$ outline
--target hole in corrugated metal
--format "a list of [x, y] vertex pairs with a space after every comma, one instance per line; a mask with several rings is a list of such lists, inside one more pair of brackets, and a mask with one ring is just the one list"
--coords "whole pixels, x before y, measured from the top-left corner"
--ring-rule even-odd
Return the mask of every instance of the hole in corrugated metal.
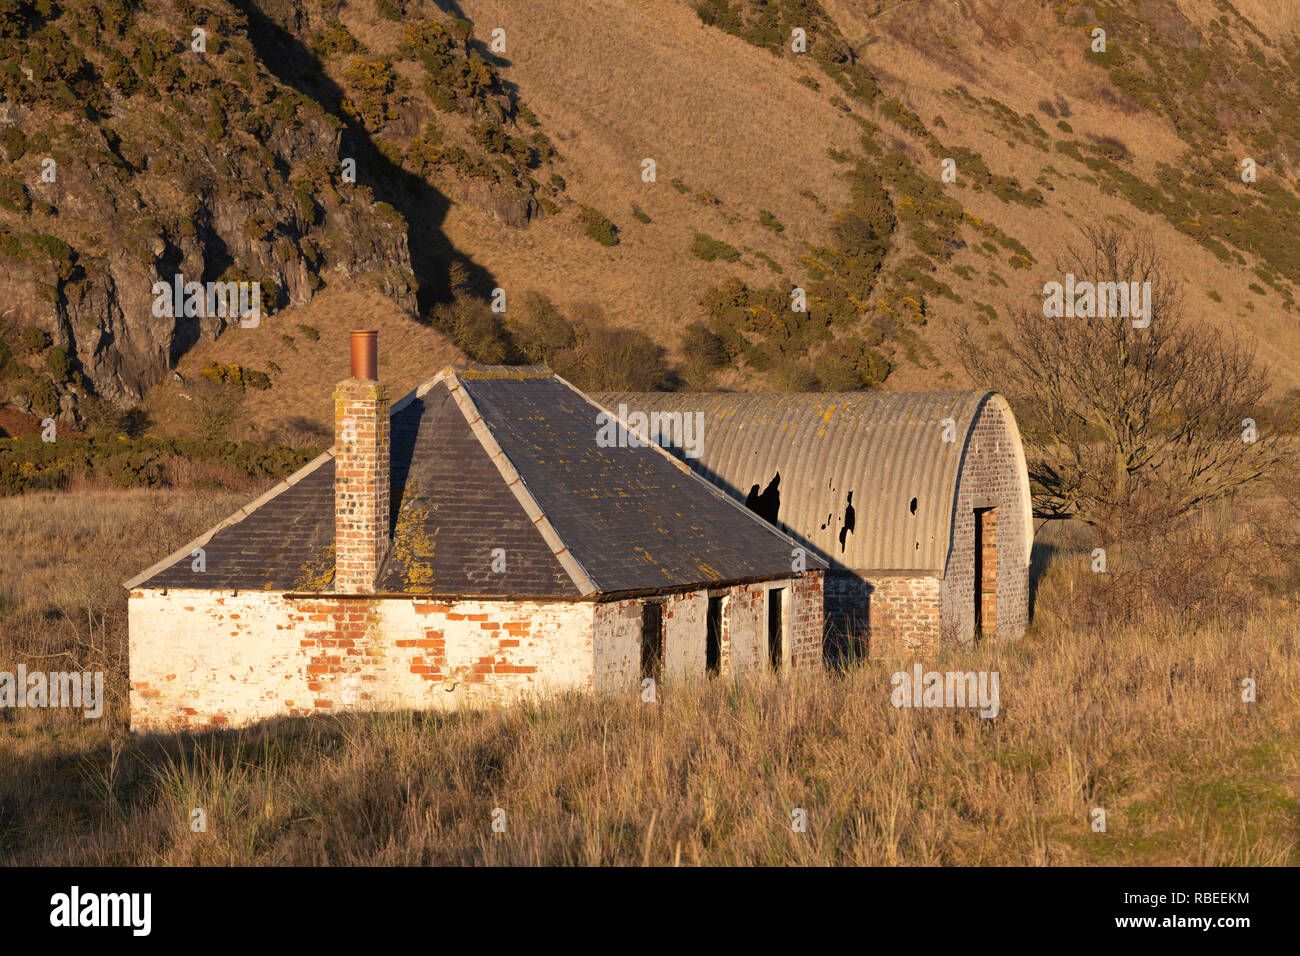
[[772, 524], [779, 524], [780, 494], [779, 488], [781, 477], [778, 471], [760, 494], [758, 483], [752, 486], [746, 500], [746, 506], [765, 520]]
[[916, 514], [918, 506], [918, 499], [915, 497], [913, 497], [910, 502], [910, 511], [912, 515]]
[[855, 530], [856, 518], [855, 510], [852, 504], [852, 490], [848, 494], [846, 507], [843, 518], [843, 525], [839, 534], [839, 540], [841, 547], [841, 554], [845, 549], [847, 535]]

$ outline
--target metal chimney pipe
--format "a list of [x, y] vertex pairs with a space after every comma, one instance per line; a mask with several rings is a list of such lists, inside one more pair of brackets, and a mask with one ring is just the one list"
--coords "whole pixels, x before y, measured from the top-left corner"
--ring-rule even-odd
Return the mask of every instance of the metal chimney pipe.
[[377, 331], [352, 331], [350, 335], [351, 365], [351, 377], [355, 379], [377, 381]]

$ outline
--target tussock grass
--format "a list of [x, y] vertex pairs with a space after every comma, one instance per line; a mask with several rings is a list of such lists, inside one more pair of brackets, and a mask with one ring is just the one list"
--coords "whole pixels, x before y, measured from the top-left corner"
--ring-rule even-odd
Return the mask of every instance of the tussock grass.
[[[699, 681], [660, 687], [659, 703], [575, 694], [515, 707], [447, 715], [404, 711], [279, 721], [241, 731], [135, 739], [127, 735], [121, 697], [102, 722], [25, 711], [0, 717], [0, 864], [796, 864], [1296, 864], [1300, 859], [1300, 617], [1291, 601], [1260, 604], [1244, 617], [1181, 625], [1157, 608], [1105, 633], [1045, 614], [1022, 642], [950, 650], [924, 662], [928, 670], [996, 670], [1000, 676], [1000, 714], [990, 721], [971, 710], [893, 708], [890, 675], [913, 660], [879, 660], [842, 674], [817, 672], [787, 680]], [[116, 494], [49, 509], [45, 527], [18, 541], [20, 555], [68, 533], [58, 523], [100, 513], [97, 526], [66, 554], [68, 567], [84, 568], [92, 542], [114, 537], [145, 508], [158, 516], [158, 534], [177, 534], [183, 496]], [[1039, 605], [1060, 605], [1069, 587], [1083, 587], [1076, 554], [1061, 547], [1040, 577]], [[0, 501], [0, 531], [8, 534], [35, 503]], [[125, 629], [110, 609], [105, 640], [125, 641]], [[1107, 814], [1107, 832], [1091, 832], [1091, 811], [1100, 806]], [[6, 629], [0, 669], [21, 649]], [[1257, 703], [1240, 700], [1245, 676], [1258, 684]], [[206, 811], [206, 833], [189, 829], [195, 807]], [[807, 811], [807, 832], [792, 831], [792, 810]], [[129, 544], [105, 558], [140, 562]], [[505, 832], [491, 829], [495, 808], [505, 810]], [[136, 569], [104, 568], [105, 579]]]

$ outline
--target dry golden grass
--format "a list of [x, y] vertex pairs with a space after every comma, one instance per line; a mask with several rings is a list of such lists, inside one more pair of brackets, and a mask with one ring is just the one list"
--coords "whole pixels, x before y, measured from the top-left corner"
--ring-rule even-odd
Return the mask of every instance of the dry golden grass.
[[[516, 85], [565, 160], [561, 167], [571, 199], [599, 208], [623, 230], [620, 245], [605, 249], [584, 236], [569, 214], [542, 220], [521, 232], [500, 229], [481, 212], [453, 205], [444, 227], [449, 239], [490, 270], [506, 288], [543, 290], [563, 309], [586, 299], [598, 302], [619, 323], [648, 331], [669, 346], [676, 346], [672, 332], [698, 314], [698, 299], [705, 290], [733, 274], [762, 285], [792, 277], [805, 242], [824, 243], [830, 219], [800, 192], [810, 190], [833, 211], [848, 199], [839, 166], [827, 157], [827, 147], [852, 148], [861, 130], [828, 102], [834, 85], [824, 78], [818, 93], [796, 82], [817, 69], [779, 58], [701, 23], [691, 3], [632, 0], [577, 0], [528, 4], [472, 0], [459, 4], [481, 35], [500, 25], [508, 32], [505, 78]], [[735, 266], [698, 261], [687, 252], [697, 230], [770, 255], [788, 271], [780, 278], [749, 253]], [[757, 223], [760, 209], [769, 209], [787, 228], [779, 237]], [[641, 161], [648, 156], [657, 161], [657, 183], [641, 182]], [[693, 193], [708, 190], [722, 201], [717, 207], [696, 202]], [[631, 216], [634, 202], [654, 220], [644, 225]], [[678, 177], [692, 190], [682, 195], [669, 182]]]
[[[1000, 675], [1000, 715], [987, 721], [970, 711], [892, 708], [889, 674], [912, 661], [877, 661], [840, 676], [818, 672], [794, 680], [714, 681], [662, 687], [660, 702], [575, 695], [515, 708], [445, 716], [404, 712], [279, 721], [258, 728], [196, 737], [133, 739], [124, 731], [124, 596], [114, 583], [229, 509], [232, 502], [180, 493], [120, 493], [0, 500], [0, 535], [13, 543], [0, 574], [7, 588], [0, 620], [0, 668], [66, 647], [65, 667], [96, 661], [89, 647], [111, 648], [110, 711], [99, 723], [60, 713], [0, 713], [0, 863], [157, 864], [1105, 864], [1297, 864], [1300, 860], [1300, 623], [1293, 598], [1259, 605], [1243, 619], [1179, 626], [1154, 606], [1129, 626], [1103, 634], [1070, 624], [1066, 597], [1087, 575], [1078, 542], [1057, 540], [1040, 581], [1038, 622], [1022, 642], [949, 651], [926, 664], [940, 670], [996, 670]], [[82, 603], [104, 616], [89, 646], [64, 606]], [[1244, 676], [1259, 684], [1256, 704], [1239, 699]], [[1091, 832], [1091, 810], [1107, 811], [1107, 832]], [[190, 813], [206, 810], [207, 832], [190, 832]], [[807, 833], [792, 832], [791, 811], [807, 811]], [[504, 833], [490, 828], [495, 807], [506, 811]]]
[[0, 671], [20, 662], [32, 664], [44, 654], [45, 668], [104, 666], [110, 670], [107, 686], [120, 698], [125, 690], [125, 594], [121, 582], [240, 507], [258, 491], [213, 491], [187, 489], [180, 491], [124, 490], [89, 490], [0, 498], [0, 536], [6, 544], [0, 551]]
[[[474, 22], [480, 40], [498, 26], [508, 31], [502, 70], [558, 149], [571, 204], [523, 229], [508, 228], [471, 202], [453, 202], [441, 227], [448, 243], [489, 272], [517, 303], [529, 289], [546, 293], [564, 312], [593, 301], [619, 325], [644, 330], [676, 357], [678, 330], [703, 317], [700, 296], [733, 275], [760, 287], [808, 280], [801, 256], [827, 238], [833, 215], [848, 199], [842, 170], [826, 150], [857, 151], [861, 129], [830, 101], [843, 93], [809, 60], [772, 54], [700, 22], [692, 0], [557, 0], [545, 3], [467, 0], [456, 7]], [[947, 144], [976, 149], [996, 174], [1015, 176], [1027, 189], [1052, 166], [1045, 206], [1033, 210], [975, 192], [960, 180], [952, 189], [970, 212], [1023, 242], [1039, 262], [1033, 270], [1011, 270], [1006, 249], [990, 260], [967, 247], [951, 263], [975, 270], [963, 280], [941, 263], [936, 274], [965, 300], [959, 304], [931, 294], [923, 337], [937, 359], [918, 366], [889, 344], [895, 368], [886, 385], [895, 390], [961, 387], [970, 384], [952, 350], [954, 324], [973, 320], [976, 300], [997, 307], [996, 333], [1012, 307], [1041, 299], [1042, 283], [1056, 276], [1051, 261], [1081, 223], [1115, 217], [1128, 228], [1149, 232], [1174, 271], [1186, 278], [1189, 310], [1258, 344], [1273, 365], [1275, 394], [1300, 385], [1300, 332], [1275, 291], [1256, 296], [1252, 270], [1223, 262], [1160, 217], [1140, 212], [1120, 195], [1105, 196], [1087, 169], [1065, 156], [1016, 142], [987, 114], [943, 94], [960, 83], [976, 98], [992, 96], [1021, 114], [1036, 112], [1041, 100], [1065, 97], [1074, 133], [1066, 134], [1045, 114], [1037, 117], [1052, 140], [1112, 136], [1128, 146], [1132, 171], [1150, 183], [1157, 161], [1179, 165], [1186, 146], [1159, 113], [1123, 109], [1103, 68], [1087, 60], [1088, 32], [1062, 26], [1051, 7], [1031, 0], [913, 0], [887, 3], [820, 0], [879, 80], [884, 98], [898, 98]], [[397, 393], [420, 381], [458, 354], [442, 335], [404, 320], [385, 300], [341, 279], [309, 306], [268, 318], [262, 330], [232, 330], [215, 343], [201, 343], [180, 365], [188, 377], [212, 359], [263, 369], [272, 358], [285, 369], [273, 390], [248, 396], [254, 434], [292, 436], [295, 421], [327, 422], [329, 386], [341, 372], [339, 349], [294, 335], [298, 322], [345, 332], [350, 325], [377, 325], [386, 332], [380, 357]], [[1237, 7], [1277, 44], [1300, 30], [1300, 8], [1286, 0], [1243, 0]], [[395, 49], [402, 25], [371, 17], [366, 7], [344, 5], [340, 16], [375, 54]], [[907, 147], [922, 173], [939, 175], [938, 160], [871, 108], [854, 102], [853, 111], [882, 124], [881, 142]], [[185, 402], [169, 379], [148, 398], [161, 432], [183, 431]], [[621, 243], [605, 248], [583, 234], [575, 204], [593, 205], [621, 227]], [[696, 231], [724, 240], [743, 252], [739, 263], [701, 262], [687, 252]], [[1188, 21], [1207, 31], [1223, 12], [1212, 0], [1178, 0]], [[715, 385], [746, 388], [763, 384], [757, 372], [726, 370]], [[758, 223], [759, 210], [770, 210], [787, 227], [779, 236]], [[639, 163], [647, 156], [658, 162], [658, 183], [642, 183]], [[884, 273], [917, 251], [911, 242], [900, 241]], [[767, 254], [786, 271], [772, 273], [755, 253]], [[805, 74], [822, 83], [817, 92], [797, 82]], [[279, 342], [284, 332], [296, 336], [297, 353]], [[716, 195], [719, 206], [695, 200], [702, 190]], [[632, 217], [633, 203], [650, 215], [650, 224]], [[1004, 288], [986, 273], [992, 265], [1010, 285]], [[439, 121], [456, 128], [469, 120], [444, 115]], [[690, 187], [684, 195], [670, 184], [675, 177]]]
[[[701, 318], [700, 295], [732, 274], [757, 285], [804, 281], [803, 244], [824, 242], [832, 213], [844, 204], [845, 186], [826, 149], [855, 150], [861, 130], [829, 101], [839, 90], [812, 65], [774, 55], [700, 23], [689, 0], [561, 0], [540, 5], [468, 0], [459, 6], [481, 34], [502, 25], [509, 36], [503, 76], [516, 86], [556, 143], [571, 197], [607, 213], [623, 230], [621, 245], [605, 249], [585, 237], [571, 214], [538, 221], [524, 231], [504, 229], [470, 205], [454, 204], [444, 226], [449, 239], [510, 289], [544, 291], [563, 308], [594, 300], [620, 324], [648, 331], [672, 351], [681, 325]], [[956, 186], [967, 209], [1025, 243], [1041, 264], [1033, 270], [1011, 270], [1004, 251], [993, 264], [1011, 286], [1000, 287], [985, 274], [991, 261], [967, 250], [953, 260], [976, 270], [969, 281], [939, 270], [965, 300], [961, 305], [931, 295], [929, 327], [923, 335], [939, 361], [920, 367], [898, 356], [889, 389], [945, 388], [969, 384], [950, 350], [953, 322], [972, 320], [974, 299], [996, 305], [1004, 323], [1008, 307], [1039, 295], [1063, 241], [1083, 222], [1121, 215], [1134, 228], [1148, 231], [1188, 286], [1188, 305], [1215, 324], [1241, 332], [1271, 357], [1277, 392], [1300, 385], [1300, 334], [1274, 292], [1260, 298], [1249, 290], [1252, 272], [1222, 262], [1170, 225], [1085, 181], [1088, 171], [1068, 158], [1015, 143], [992, 119], [941, 94], [960, 82], [976, 97], [993, 96], [1022, 114], [1061, 94], [1071, 104], [1074, 134], [1061, 133], [1046, 115], [1038, 118], [1053, 140], [1115, 135], [1130, 148], [1134, 172], [1151, 182], [1156, 161], [1176, 163], [1186, 147], [1158, 115], [1128, 113], [1104, 97], [1111, 85], [1103, 69], [1086, 61], [1088, 33], [1063, 31], [1054, 13], [1041, 3], [932, 0], [882, 4], [823, 0], [826, 9], [881, 82], [883, 93], [908, 105], [947, 143], [976, 149], [995, 173], [1015, 176], [1028, 189], [1050, 164], [1058, 171], [1044, 208], [1030, 210]], [[748, 251], [736, 265], [699, 262], [686, 252], [696, 230], [771, 256], [787, 270], [778, 277]], [[1240, 8], [1272, 37], [1295, 35], [1300, 15], [1283, 0], [1252, 0]], [[1204, 28], [1223, 12], [1206, 0], [1179, 3], [1187, 18]], [[721, 198], [722, 206], [706, 207], [668, 185], [673, 176]], [[922, 171], [939, 163], [887, 122], [855, 103], [920, 158]], [[788, 227], [780, 237], [756, 224], [758, 209], [770, 209]], [[639, 161], [648, 155], [658, 160], [659, 183], [648, 186], [639, 180]], [[641, 225], [629, 213], [634, 202], [654, 220]], [[803, 73], [821, 80], [820, 92], [797, 83]], [[916, 251], [904, 242], [885, 269]], [[807, 188], [827, 204], [828, 213], [800, 195]], [[728, 376], [720, 384], [744, 386], [743, 377]], [[932, 127], [934, 116], [943, 116], [947, 129]]]
[[[1186, 148], [1168, 123], [1147, 113], [1129, 114], [1098, 94], [1109, 83], [1104, 70], [1086, 60], [1088, 33], [1064, 34], [1051, 11], [1029, 0], [1009, 4], [971, 3], [963, 14], [947, 0], [921, 0], [889, 6], [879, 17], [862, 18], [856, 5], [840, 1], [825, 4], [851, 39], [874, 38], [866, 54], [886, 95], [896, 97], [930, 124], [937, 114], [949, 128], [934, 130], [944, 142], [978, 151], [995, 173], [1014, 176], [1028, 189], [1049, 165], [1058, 170], [1045, 206], [1034, 210], [1001, 202], [989, 193], [977, 194], [959, 183], [956, 192], [967, 210], [1024, 242], [1039, 261], [1034, 270], [1018, 271], [1007, 268], [1005, 252], [994, 265], [1011, 288], [996, 285], [985, 275], [990, 261], [970, 252], [959, 254], [953, 262], [975, 268], [973, 280], [945, 277], [966, 301], [962, 306], [934, 296], [927, 340], [939, 359], [937, 367], [923, 369], [904, 362], [888, 380], [891, 389], [948, 387], [969, 384], [952, 350], [952, 323], [972, 319], [972, 298], [995, 305], [1002, 316], [988, 331], [996, 331], [1011, 306], [1040, 305], [1042, 283], [1059, 277], [1052, 262], [1081, 223], [1118, 215], [1132, 228], [1149, 232], [1174, 272], [1185, 278], [1190, 311], [1257, 344], [1273, 369], [1274, 395], [1300, 384], [1300, 341], [1293, 314], [1283, 311], [1277, 296], [1257, 297], [1248, 288], [1255, 279], [1250, 270], [1223, 263], [1158, 216], [1141, 213], [1119, 196], [1107, 196], [1083, 178], [1089, 172], [1058, 152], [1044, 153], [1009, 138], [1005, 130], [990, 118], [941, 93], [961, 82], [975, 98], [993, 97], [1022, 114], [1036, 112], [1039, 101], [1063, 95], [1070, 105], [1072, 134], [1061, 133], [1047, 115], [1037, 117], [1052, 139], [1087, 139], [1088, 135], [1117, 137], [1129, 148], [1134, 173], [1151, 182], [1157, 161], [1175, 164]], [[1278, 4], [1265, 19], [1281, 36], [1295, 30], [1298, 17]], [[1199, 23], [1223, 15], [1214, 4], [1195, 2], [1180, 5]], [[1209, 299], [1211, 289], [1221, 296], [1222, 304]], [[1269, 0], [1259, 0], [1253, 7], [1269, 8]], [[924, 163], [939, 163], [921, 151]]]

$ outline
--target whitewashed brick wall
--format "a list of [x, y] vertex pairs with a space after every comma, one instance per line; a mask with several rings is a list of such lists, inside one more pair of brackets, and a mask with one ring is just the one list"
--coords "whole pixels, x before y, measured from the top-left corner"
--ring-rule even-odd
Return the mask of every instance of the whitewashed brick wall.
[[158, 730], [207, 725], [239, 725], [269, 717], [356, 708], [402, 707], [446, 710], [467, 704], [504, 702], [563, 689], [592, 689], [592, 605], [584, 603], [540, 602], [461, 602], [451, 605], [389, 599], [338, 599], [326, 594], [306, 600], [290, 599], [279, 593], [172, 590], [166, 593], [150, 590], [134, 591], [129, 602], [130, 660], [132, 730]]
[[[409, 708], [446, 710], [568, 690], [624, 691], [638, 686], [640, 675], [641, 599], [595, 605], [583, 602], [458, 602], [451, 604], [392, 598], [317, 596], [292, 599], [281, 593], [146, 589], [133, 591], [129, 600], [131, 724], [135, 731], [243, 724], [276, 716], [296, 716], [349, 709]], [[665, 598], [665, 677], [703, 676], [706, 665], [707, 591], [699, 591]], [[821, 573], [784, 583], [789, 595], [787, 638], [795, 666], [820, 664]], [[741, 638], [738, 674], [766, 665], [765, 586], [733, 588], [728, 596], [724, 632]]]

